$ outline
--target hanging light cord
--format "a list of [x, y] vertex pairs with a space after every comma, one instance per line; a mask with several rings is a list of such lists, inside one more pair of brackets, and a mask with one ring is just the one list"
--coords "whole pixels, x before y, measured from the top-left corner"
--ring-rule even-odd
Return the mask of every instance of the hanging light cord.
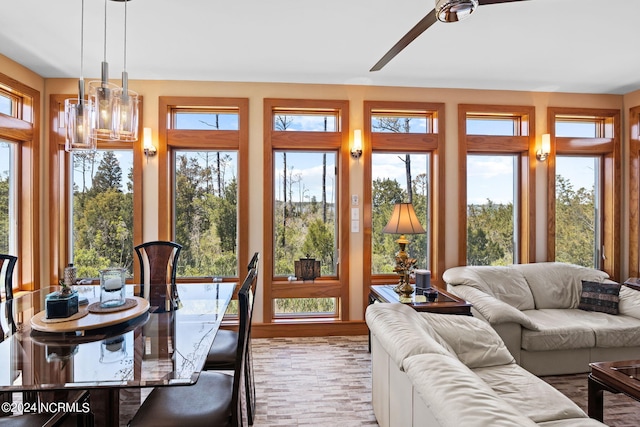
[[127, 6], [128, 0], [125, 0], [124, 19], [124, 71], [126, 71], [127, 67]]
[[84, 0], [82, 0], [81, 5], [81, 62], [80, 79], [83, 80], [84, 70], [83, 71], [84, 59]]
[[81, 58], [80, 77], [78, 83], [78, 109], [80, 116], [82, 113], [85, 92], [84, 87], [84, 24], [84, 0], [82, 0], [81, 3]]
[[104, 7], [105, 5], [104, 11], [105, 9], [104, 16], [104, 62], [106, 62], [106, 58], [107, 40], [107, 0], [105, 0]]

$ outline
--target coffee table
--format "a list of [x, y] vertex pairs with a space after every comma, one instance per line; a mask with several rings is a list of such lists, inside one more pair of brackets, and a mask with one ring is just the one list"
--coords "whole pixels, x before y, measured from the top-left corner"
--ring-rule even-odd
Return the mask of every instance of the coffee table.
[[416, 311], [458, 315], [472, 315], [471, 310], [472, 304], [439, 288], [434, 288], [439, 292], [436, 301], [432, 302], [427, 301], [425, 297], [414, 292], [410, 298], [401, 298], [399, 294], [394, 291], [395, 284], [387, 284], [383, 285], [370, 285], [369, 304], [378, 302], [385, 303], [396, 303], [401, 302], [406, 304], [416, 310]]
[[604, 362], [590, 363], [591, 372], [588, 378], [588, 416], [603, 422], [603, 391], [615, 393], [622, 393], [640, 402], [640, 360], [628, 360], [626, 361]]

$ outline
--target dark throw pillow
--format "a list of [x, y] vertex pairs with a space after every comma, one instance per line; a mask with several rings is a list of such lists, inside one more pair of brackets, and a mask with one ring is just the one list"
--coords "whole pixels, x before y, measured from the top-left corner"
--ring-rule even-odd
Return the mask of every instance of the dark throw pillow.
[[582, 289], [580, 301], [578, 308], [583, 310], [601, 312], [611, 314], [618, 314], [619, 297], [619, 293], [621, 285], [617, 283], [606, 283], [586, 281], [582, 280]]

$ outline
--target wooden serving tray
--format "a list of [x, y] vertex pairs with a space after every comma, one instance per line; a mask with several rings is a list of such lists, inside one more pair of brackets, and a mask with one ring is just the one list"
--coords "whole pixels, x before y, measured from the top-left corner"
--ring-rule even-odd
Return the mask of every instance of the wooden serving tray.
[[[125, 322], [141, 315], [149, 310], [149, 302], [144, 298], [132, 296], [128, 296], [127, 299], [135, 299], [137, 303], [134, 307], [120, 311], [105, 313], [97, 313], [89, 312], [82, 317], [66, 321], [52, 323], [48, 323], [43, 320], [46, 314], [44, 310], [38, 313], [31, 318], [31, 325], [32, 329], [43, 332], [62, 333], [96, 329], [110, 326]], [[87, 306], [80, 308], [87, 311]]]

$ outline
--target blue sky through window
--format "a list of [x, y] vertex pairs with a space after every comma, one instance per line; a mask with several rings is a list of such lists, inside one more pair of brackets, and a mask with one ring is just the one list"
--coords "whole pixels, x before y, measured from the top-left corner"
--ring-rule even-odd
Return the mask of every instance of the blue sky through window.
[[[322, 152], [286, 152], [287, 156], [287, 186], [293, 180], [292, 195], [294, 201], [301, 201], [308, 202], [314, 197], [318, 202], [322, 200], [322, 179], [323, 169]], [[326, 152], [326, 199], [331, 203], [335, 202], [336, 186], [336, 152]], [[275, 152], [275, 165], [276, 189], [275, 199], [281, 201], [285, 198], [281, 195], [284, 166], [283, 152]]]
[[10, 98], [5, 96], [0, 95], [0, 113], [5, 114], [9, 116], [12, 116], [12, 103]]
[[239, 130], [239, 117], [237, 112], [177, 112], [175, 115], [174, 129], [197, 130]]

